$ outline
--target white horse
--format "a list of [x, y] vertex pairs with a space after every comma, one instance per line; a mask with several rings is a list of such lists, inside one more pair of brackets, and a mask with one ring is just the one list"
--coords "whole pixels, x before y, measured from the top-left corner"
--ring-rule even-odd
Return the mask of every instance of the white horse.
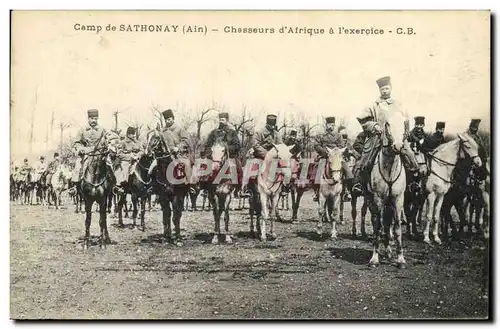
[[[266, 240], [266, 233], [265, 224], [266, 220], [270, 219], [270, 233], [274, 240], [277, 236], [273, 231], [273, 223], [275, 218], [277, 218], [277, 209], [278, 201], [282, 187], [285, 182], [285, 176], [291, 177], [290, 166], [292, 154], [290, 150], [294, 147], [294, 145], [288, 146], [284, 144], [273, 145], [273, 148], [268, 151], [264, 159], [263, 165], [264, 170], [261, 169], [257, 178], [257, 189], [260, 197], [261, 213], [258, 219], [258, 225], [260, 229], [261, 242]], [[281, 171], [286, 173], [277, 175], [269, 169], [275, 169], [279, 166]], [[251, 230], [253, 227], [253, 223], [251, 223]]]
[[69, 168], [63, 164], [60, 164], [56, 169], [50, 180], [51, 188], [49, 197], [53, 198], [55, 206], [57, 210], [61, 204], [61, 195], [63, 191], [69, 188], [69, 183], [72, 174]]
[[427, 178], [425, 184], [425, 188], [428, 194], [426, 201], [426, 213], [425, 217], [424, 242], [431, 244], [429, 233], [431, 220], [435, 221], [434, 222], [433, 232], [434, 240], [437, 244], [441, 244], [438, 231], [442, 204], [444, 196], [451, 187], [451, 176], [459, 158], [463, 158], [467, 155], [473, 159], [474, 165], [481, 166], [481, 160], [478, 155], [478, 146], [472, 137], [465, 133], [463, 134], [458, 134], [456, 139], [441, 145], [429, 154], [430, 160], [429, 176]]
[[317, 226], [317, 234], [322, 236], [323, 230], [323, 220], [328, 218], [332, 225], [330, 237], [334, 239], [337, 238], [336, 224], [339, 217], [339, 213], [341, 194], [343, 188], [342, 181], [342, 154], [346, 148], [337, 148], [331, 149], [327, 147], [327, 152], [326, 167], [321, 160], [317, 170], [323, 170], [321, 182], [317, 185], [319, 201], [318, 211], [319, 219]]

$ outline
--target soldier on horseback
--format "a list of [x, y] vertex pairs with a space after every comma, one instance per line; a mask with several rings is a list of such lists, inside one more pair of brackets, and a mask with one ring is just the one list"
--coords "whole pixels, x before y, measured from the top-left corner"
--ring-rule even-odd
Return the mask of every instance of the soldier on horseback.
[[210, 132], [204, 146], [204, 154], [208, 159], [212, 159], [212, 146], [218, 143], [224, 143], [227, 145], [227, 149], [231, 171], [235, 168], [236, 169], [239, 183], [241, 184], [242, 172], [242, 167], [238, 155], [241, 148], [241, 144], [236, 131], [229, 122], [229, 115], [227, 112], [219, 113], [219, 126]]
[[133, 127], [128, 127], [126, 131], [126, 135], [124, 139], [120, 142], [119, 152], [117, 156], [121, 163], [117, 167], [115, 173], [117, 185], [119, 187], [119, 191], [122, 192], [129, 180], [130, 175], [134, 172], [135, 166], [137, 162], [141, 155], [142, 148], [141, 144], [136, 137], [136, 129]]
[[445, 122], [437, 122], [436, 125], [436, 131], [431, 135], [426, 138], [423, 145], [423, 148], [426, 153], [430, 152], [437, 148], [440, 145], [444, 143], [444, 138]]
[[[87, 111], [88, 119], [88, 124], [79, 131], [77, 135], [76, 140], [73, 144], [73, 148], [78, 157], [76, 160], [72, 178], [72, 182], [76, 184], [80, 182], [85, 171], [87, 162], [87, 155], [97, 150], [94, 149], [99, 145], [102, 145], [102, 148], [107, 148], [108, 144], [108, 140], [113, 137], [107, 131], [98, 124], [98, 119], [99, 113], [97, 109], [91, 109]], [[108, 173], [111, 177], [113, 182], [116, 182], [113, 167], [111, 160], [107, 156], [106, 160], [106, 164], [108, 168]]]
[[45, 176], [45, 180], [47, 184], [50, 184], [52, 177], [52, 176], [58, 167], [61, 163], [60, 159], [59, 154], [58, 152], [55, 152], [53, 156], [54, 157], [52, 161], [47, 165], [46, 175]]
[[474, 169], [474, 173], [478, 180], [484, 181], [489, 174], [488, 169], [487, 171], [486, 165], [488, 158], [488, 153], [486, 149], [486, 142], [482, 136], [478, 134], [479, 129], [479, 125], [482, 119], [472, 119], [470, 123], [469, 128], [467, 132], [474, 140], [479, 146], [478, 155], [482, 162], [482, 166]]
[[[253, 156], [258, 159], [264, 160], [265, 157], [268, 151], [273, 148], [273, 145], [279, 144], [283, 143], [281, 136], [277, 128], [277, 116], [273, 114], [268, 114], [266, 117], [266, 124], [264, 128], [255, 134], [252, 144], [254, 144], [250, 151]], [[250, 195], [247, 189], [247, 182], [243, 181], [240, 193], [240, 197], [249, 197]]]
[[[358, 136], [355, 143], [357, 148], [361, 151], [362, 156], [357, 162], [353, 171], [355, 172], [354, 180], [353, 193], [357, 196], [363, 195], [364, 188], [363, 187], [368, 181], [369, 174], [377, 153], [378, 149], [382, 144], [386, 146], [391, 144], [395, 150], [399, 151], [402, 157], [403, 163], [407, 171], [414, 175], [418, 174], [418, 165], [414, 155], [405, 137], [409, 129], [409, 121], [407, 112], [402, 107], [402, 105], [391, 97], [392, 86], [390, 77], [387, 76], [376, 80], [380, 93], [380, 97], [367, 109], [357, 119], [362, 126], [363, 130]], [[391, 123], [392, 136], [384, 136], [382, 132], [386, 123]], [[404, 123], [397, 122], [401, 119]], [[383, 139], [382, 143], [378, 139]], [[369, 144], [366, 142], [370, 140]]]
[[[187, 143], [188, 137], [187, 132], [180, 127], [175, 121], [175, 118], [173, 110], [169, 109], [162, 112], [162, 114], [165, 120], [165, 126], [161, 132], [160, 136], [170, 152], [176, 157], [175, 161], [181, 164], [184, 170], [185, 179], [186, 183], [189, 187], [189, 193], [196, 193], [192, 180], [192, 169], [191, 162], [187, 155], [188, 149]], [[148, 175], [152, 174], [157, 165], [157, 161], [154, 159], [148, 171]]]
[[[327, 157], [328, 153], [327, 148], [333, 149], [334, 148], [342, 148], [346, 147], [346, 141], [342, 137], [342, 135], [335, 131], [335, 117], [326, 117], [325, 120], [325, 131], [316, 137], [315, 152], [316, 150], [317, 155], [314, 161], [314, 168], [317, 169], [320, 159]], [[342, 173], [346, 181], [352, 181], [353, 177], [351, 170], [346, 162], [342, 160]], [[316, 190], [314, 190], [314, 195], [313, 199], [316, 203], [318, 200], [318, 196]]]

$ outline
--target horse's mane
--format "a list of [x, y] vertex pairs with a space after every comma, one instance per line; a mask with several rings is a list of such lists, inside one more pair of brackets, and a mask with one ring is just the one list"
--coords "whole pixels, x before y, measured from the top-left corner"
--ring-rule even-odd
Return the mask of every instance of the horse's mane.
[[441, 151], [445, 148], [446, 148], [453, 143], [460, 141], [460, 140], [457, 136], [456, 138], [449, 140], [449, 141], [442, 144], [441, 144], [433, 150], [430, 154], [434, 154]]

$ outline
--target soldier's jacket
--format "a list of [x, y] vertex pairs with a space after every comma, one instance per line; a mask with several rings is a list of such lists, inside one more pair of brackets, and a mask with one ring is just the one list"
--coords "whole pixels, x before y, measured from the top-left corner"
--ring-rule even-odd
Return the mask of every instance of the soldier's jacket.
[[34, 168], [36, 173], [42, 173], [46, 171], [48, 166], [47, 163], [45, 163], [39, 162], [35, 164]]
[[410, 143], [410, 147], [414, 150], [418, 151], [419, 152], [424, 152], [423, 144], [425, 141], [427, 137], [426, 133], [423, 130], [415, 128], [408, 134], [408, 142]]
[[187, 142], [188, 136], [187, 132], [180, 127], [177, 123], [173, 123], [170, 127], [164, 127], [161, 133], [162, 137], [169, 149], [176, 147], [182, 152], [187, 152]]
[[77, 152], [81, 150], [87, 153], [88, 152], [92, 151], [98, 142], [100, 146], [106, 147], [108, 144], [108, 139], [112, 138], [111, 134], [99, 125], [92, 127], [87, 124], [86, 127], [82, 128], [78, 133], [76, 137], [76, 141], [74, 142], [74, 146]]
[[340, 134], [334, 131], [325, 131], [325, 132], [316, 136], [315, 141], [316, 141], [315, 145], [315, 149], [318, 154], [323, 157], [327, 155], [327, 147], [331, 149], [334, 148], [341, 148], [346, 147], [346, 142]]
[[439, 134], [435, 132], [425, 138], [423, 146], [423, 151], [427, 153], [432, 151], [438, 147], [440, 145], [444, 143], [444, 136], [443, 134]]
[[23, 164], [19, 170], [19, 175], [23, 177], [25, 177], [32, 169], [30, 165], [28, 164]]
[[281, 136], [277, 130], [275, 129], [271, 129], [267, 124], [263, 129], [255, 134], [255, 148], [259, 148], [264, 149], [267, 151], [271, 149], [273, 144], [282, 144], [283, 142]]
[[392, 98], [386, 99], [379, 98], [374, 103], [363, 111], [362, 117], [366, 117], [370, 115], [374, 117], [374, 121], [366, 122], [367, 129], [369, 132], [373, 131], [373, 127], [377, 122], [382, 130], [387, 121], [391, 127], [391, 132], [396, 142], [402, 142], [409, 129], [409, 117], [407, 111], [403, 107], [401, 103]]
[[238, 136], [237, 132], [228, 125], [222, 129], [218, 128], [211, 131], [207, 138], [204, 148], [205, 148], [205, 154], [210, 156], [212, 146], [218, 143], [226, 143], [228, 147], [228, 154], [230, 158], [235, 158], [238, 156], [241, 146]]
[[125, 137], [120, 146], [120, 159], [129, 161], [142, 150], [142, 145], [140, 141], [134, 138], [127, 137], [129, 136]]
[[484, 166], [489, 156], [488, 157], [489, 153], [486, 149], [486, 141], [478, 134], [472, 134], [468, 133], [475, 141], [478, 145], [478, 154], [482, 161]]
[[47, 172], [52, 173], [55, 171], [61, 162], [60, 158], [59, 160], [54, 159], [48, 164], [47, 168]]

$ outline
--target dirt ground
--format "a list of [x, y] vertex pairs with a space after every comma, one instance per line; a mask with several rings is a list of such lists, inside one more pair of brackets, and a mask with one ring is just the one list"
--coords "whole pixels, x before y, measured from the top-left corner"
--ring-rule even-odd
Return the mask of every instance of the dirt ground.
[[[231, 227], [234, 238], [233, 245], [212, 245], [213, 217], [208, 211], [183, 212], [182, 232], [185, 239], [183, 247], [161, 244], [159, 238], [162, 231], [161, 211], [146, 213], [146, 232], [130, 227], [117, 228], [117, 218], [107, 217], [112, 244], [102, 251], [97, 244], [84, 252], [81, 246], [84, 232], [84, 214], [75, 214], [73, 207], [56, 211], [40, 206], [22, 206], [11, 203], [11, 319], [185, 319], [189, 318], [232, 319], [294, 319], [315, 318], [321, 319], [424, 318], [456, 319], [488, 317], [488, 276], [487, 259], [488, 247], [479, 235], [468, 234], [461, 240], [430, 246], [404, 238], [404, 250], [408, 268], [401, 270], [384, 258], [378, 268], [367, 267], [371, 254], [370, 240], [351, 237], [351, 220], [339, 227], [339, 238], [335, 241], [320, 237], [315, 232], [317, 213], [310, 194], [303, 198], [298, 221], [291, 223], [276, 223], [275, 230], [279, 237], [275, 241], [261, 242], [250, 237], [248, 211], [231, 211]], [[98, 236], [98, 215], [94, 213], [91, 231], [92, 236]], [[288, 220], [292, 213], [282, 210], [283, 217]], [[350, 206], [346, 202], [345, 215], [350, 214]], [[373, 232], [368, 219], [368, 233]]]

